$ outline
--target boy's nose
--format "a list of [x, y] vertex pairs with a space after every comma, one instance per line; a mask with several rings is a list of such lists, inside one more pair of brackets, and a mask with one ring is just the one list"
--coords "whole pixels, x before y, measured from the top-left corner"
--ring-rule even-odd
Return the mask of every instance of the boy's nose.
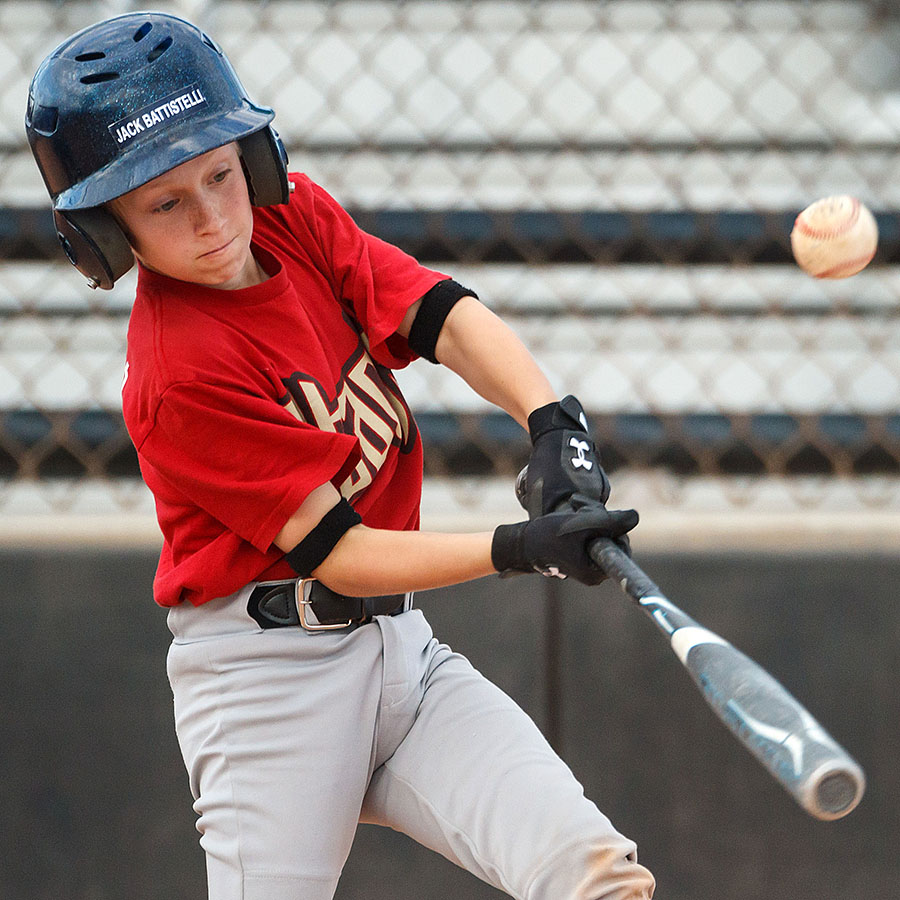
[[194, 209], [194, 215], [195, 227], [197, 231], [214, 231], [221, 225], [223, 217], [222, 212], [217, 203], [201, 197], [196, 203]]

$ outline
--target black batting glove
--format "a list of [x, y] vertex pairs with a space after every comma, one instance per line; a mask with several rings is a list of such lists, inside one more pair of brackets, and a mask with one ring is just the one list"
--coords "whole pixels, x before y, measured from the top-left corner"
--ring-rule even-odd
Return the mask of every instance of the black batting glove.
[[528, 464], [528, 484], [526, 508], [532, 518], [552, 512], [569, 503], [574, 493], [604, 505], [610, 494], [610, 484], [601, 464], [596, 446], [588, 431], [588, 425], [582, 406], [574, 396], [568, 395], [558, 402], [548, 404], [533, 411], [527, 420], [533, 448]]
[[606, 578], [606, 573], [592, 561], [588, 548], [593, 540], [603, 537], [619, 541], [639, 522], [636, 510], [607, 510], [601, 503], [593, 502], [574, 511], [559, 511], [515, 524], [498, 526], [494, 532], [491, 552], [493, 565], [502, 574], [537, 571], [543, 575], [563, 578], [571, 577], [586, 585], [597, 585]]

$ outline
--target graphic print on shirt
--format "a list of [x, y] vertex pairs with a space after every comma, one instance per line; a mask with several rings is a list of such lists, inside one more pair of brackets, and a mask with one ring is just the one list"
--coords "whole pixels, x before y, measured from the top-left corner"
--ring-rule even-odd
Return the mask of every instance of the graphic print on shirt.
[[360, 443], [361, 458], [355, 469], [339, 487], [342, 496], [351, 500], [370, 485], [386, 459], [391, 446], [397, 445], [401, 453], [409, 452], [415, 444], [416, 426], [392, 373], [372, 360], [361, 341], [343, 368], [335, 396], [331, 397], [316, 378], [298, 371], [282, 381], [288, 392], [280, 401], [297, 418], [322, 430], [354, 435]]

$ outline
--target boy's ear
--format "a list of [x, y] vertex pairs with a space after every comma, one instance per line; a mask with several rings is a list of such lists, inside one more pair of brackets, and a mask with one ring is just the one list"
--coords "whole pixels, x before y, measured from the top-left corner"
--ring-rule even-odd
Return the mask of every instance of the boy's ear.
[[243, 169], [248, 183], [250, 201], [253, 206], [266, 206], [287, 203], [290, 196], [290, 186], [287, 175], [287, 153], [279, 136], [270, 125], [238, 141]]
[[68, 259], [88, 280], [88, 284], [93, 288], [111, 289], [117, 279], [126, 273], [134, 264], [133, 252], [124, 233], [110, 212], [100, 206], [88, 209], [60, 211], [55, 209], [53, 213], [58, 238]]

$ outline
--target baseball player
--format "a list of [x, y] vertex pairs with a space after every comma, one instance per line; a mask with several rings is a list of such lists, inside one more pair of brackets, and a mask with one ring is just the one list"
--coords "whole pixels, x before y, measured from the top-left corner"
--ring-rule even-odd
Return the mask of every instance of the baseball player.
[[[252, 103], [216, 42], [190, 23], [170, 15], [140, 12], [111, 18], [69, 37], [42, 63], [31, 84], [26, 119], [28, 137], [51, 198], [60, 240], [70, 260], [94, 285], [106, 288], [138, 261], [137, 294], [129, 325], [123, 408], [145, 481], [153, 493], [164, 542], [153, 590], [174, 635], [167, 661], [178, 737], [195, 801], [211, 900], [325, 900], [333, 895], [360, 820], [399, 829], [513, 897], [535, 900], [651, 898], [654, 879], [636, 860], [635, 845], [614, 829], [522, 711], [460, 656], [435, 639], [421, 611], [413, 608], [413, 593], [495, 573], [544, 572], [595, 584], [604, 577], [585, 551], [588, 541], [603, 535], [624, 544], [638, 514], [605, 509], [609, 487], [577, 399], [558, 399], [525, 348], [471, 291], [361, 230], [332, 197], [302, 174], [289, 174], [270, 110]], [[418, 531], [423, 454], [419, 434], [392, 372], [419, 356], [442, 363], [530, 431], [534, 447], [528, 467], [533, 519], [474, 534], [431, 534]]]

